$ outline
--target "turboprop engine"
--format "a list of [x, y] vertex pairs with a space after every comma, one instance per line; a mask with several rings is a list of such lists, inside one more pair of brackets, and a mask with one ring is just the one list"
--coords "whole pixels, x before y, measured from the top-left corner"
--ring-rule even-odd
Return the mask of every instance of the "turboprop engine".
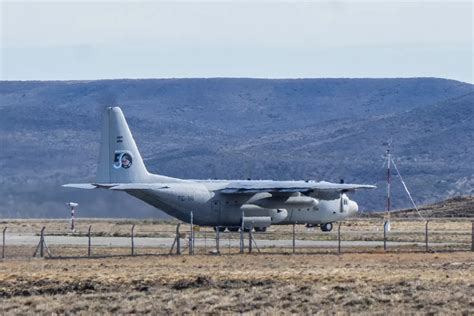
[[288, 211], [285, 209], [272, 209], [271, 212], [271, 216], [272, 224], [280, 223], [286, 219], [288, 215]]
[[251, 200], [251, 204], [259, 206], [263, 208], [275, 209], [279, 209], [284, 208], [282, 209], [293, 208], [313, 208], [319, 206], [319, 201], [315, 198], [303, 195], [297, 195], [295, 196], [284, 197], [276, 196], [272, 196], [266, 197], [252, 201]]
[[248, 204], [241, 206], [241, 209], [244, 213], [244, 225], [247, 229], [249, 226], [262, 227], [267, 227], [272, 224], [276, 224], [281, 222], [285, 220], [288, 215], [288, 211], [285, 209], [271, 209], [263, 208], [255, 205]]

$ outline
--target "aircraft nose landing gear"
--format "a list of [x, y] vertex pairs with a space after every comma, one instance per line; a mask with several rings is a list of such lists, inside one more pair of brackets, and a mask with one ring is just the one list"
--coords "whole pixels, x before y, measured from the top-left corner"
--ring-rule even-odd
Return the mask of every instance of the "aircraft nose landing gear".
[[326, 224], [321, 224], [321, 226], [320, 226], [322, 231], [325, 232], [330, 232], [333, 228], [333, 224], [331, 223], [324, 223]]

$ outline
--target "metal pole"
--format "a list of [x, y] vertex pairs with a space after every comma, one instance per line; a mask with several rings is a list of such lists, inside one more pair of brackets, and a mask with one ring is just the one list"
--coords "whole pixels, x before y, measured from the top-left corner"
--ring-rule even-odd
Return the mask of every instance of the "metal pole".
[[71, 232], [74, 232], [75, 230], [75, 210], [73, 206], [71, 206], [71, 224], [70, 228]]
[[88, 230], [88, 257], [92, 256], [91, 255], [91, 227], [93, 226], [89, 225]]
[[387, 245], [386, 234], [387, 229], [386, 224], [387, 226], [387, 221], [385, 221], [384, 224], [383, 228], [384, 236], [383, 240], [384, 242], [384, 251], [388, 250], [387, 249]]
[[194, 251], [193, 247], [194, 245], [194, 236], [193, 219], [193, 213], [191, 210], [190, 215], [190, 229], [189, 246], [189, 254], [192, 255], [193, 255]]
[[296, 251], [295, 246], [296, 248], [295, 228], [296, 224], [294, 221], [292, 229], [292, 249], [294, 255]]
[[474, 221], [472, 221], [472, 226], [471, 241], [471, 251], [474, 251]]
[[428, 229], [429, 221], [427, 220], [425, 224], [425, 249], [427, 253], [429, 250], [428, 230], [429, 231]]
[[7, 228], [6, 226], [3, 230], [3, 235], [2, 250], [2, 259], [6, 258], [5, 257], [5, 236]]
[[387, 216], [390, 216], [391, 200], [391, 172], [390, 168], [391, 158], [390, 147], [391, 145], [389, 141], [388, 147], [386, 152], [387, 154]]
[[251, 253], [252, 251], [252, 241], [253, 237], [252, 234], [253, 224], [252, 224], [249, 230], [249, 241], [248, 252]]
[[242, 219], [240, 231], [240, 253], [243, 254], [244, 252], [244, 235], [243, 237], [244, 229], [244, 225], [243, 216]]
[[342, 223], [340, 222], [339, 221], [338, 230], [338, 254], [342, 253], [341, 252], [341, 227]]
[[216, 251], [217, 255], [220, 255], [220, 228], [218, 225], [216, 228]]
[[134, 248], [134, 232], [135, 224], [133, 224], [131, 230], [131, 255], [133, 256], [135, 255]]
[[44, 234], [45, 226], [43, 226], [41, 230], [40, 245], [40, 257], [44, 257]]
[[180, 232], [179, 234], [180, 223], [178, 223], [176, 229], [176, 241], [177, 247], [176, 254], [179, 255], [181, 254], [180, 243]]

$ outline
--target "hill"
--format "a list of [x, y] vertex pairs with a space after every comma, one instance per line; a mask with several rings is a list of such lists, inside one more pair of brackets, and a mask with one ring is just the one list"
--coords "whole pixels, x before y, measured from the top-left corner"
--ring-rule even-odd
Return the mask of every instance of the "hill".
[[[459, 197], [449, 198], [449, 199], [432, 204], [419, 207], [419, 210], [423, 217], [428, 218], [454, 218], [474, 217], [474, 196], [457, 196]], [[411, 218], [419, 216], [415, 209], [406, 209], [390, 213], [392, 217], [401, 218]]]
[[[84, 192], [59, 188], [62, 183], [93, 181], [98, 153], [100, 116], [104, 107], [119, 104], [123, 108], [149, 170], [171, 176], [187, 178], [236, 178], [307, 179], [369, 183], [380, 185], [376, 191], [357, 193], [355, 197], [362, 209], [384, 209], [384, 193], [383, 144], [390, 137], [394, 137], [394, 153], [399, 167], [417, 203], [429, 203], [460, 194], [473, 195], [474, 115], [474, 86], [456, 81], [432, 78], [390, 79], [305, 79], [297, 80], [217, 79], [170, 79], [36, 82], [0, 82], [0, 164], [1, 170], [0, 214], [4, 217], [48, 217], [67, 216], [68, 212], [63, 203], [71, 200], [80, 202], [79, 214], [85, 216], [153, 217], [157, 214], [154, 209], [124, 194], [104, 191]], [[410, 206], [401, 186], [395, 177], [393, 186], [394, 208]]]

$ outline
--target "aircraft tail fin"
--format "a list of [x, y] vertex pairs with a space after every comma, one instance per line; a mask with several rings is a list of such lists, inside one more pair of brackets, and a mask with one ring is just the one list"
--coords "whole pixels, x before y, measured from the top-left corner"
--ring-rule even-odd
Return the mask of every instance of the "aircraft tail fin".
[[97, 183], [126, 183], [149, 182], [152, 176], [148, 173], [122, 111], [119, 107], [110, 107], [106, 109], [103, 118], [99, 160], [96, 178]]

